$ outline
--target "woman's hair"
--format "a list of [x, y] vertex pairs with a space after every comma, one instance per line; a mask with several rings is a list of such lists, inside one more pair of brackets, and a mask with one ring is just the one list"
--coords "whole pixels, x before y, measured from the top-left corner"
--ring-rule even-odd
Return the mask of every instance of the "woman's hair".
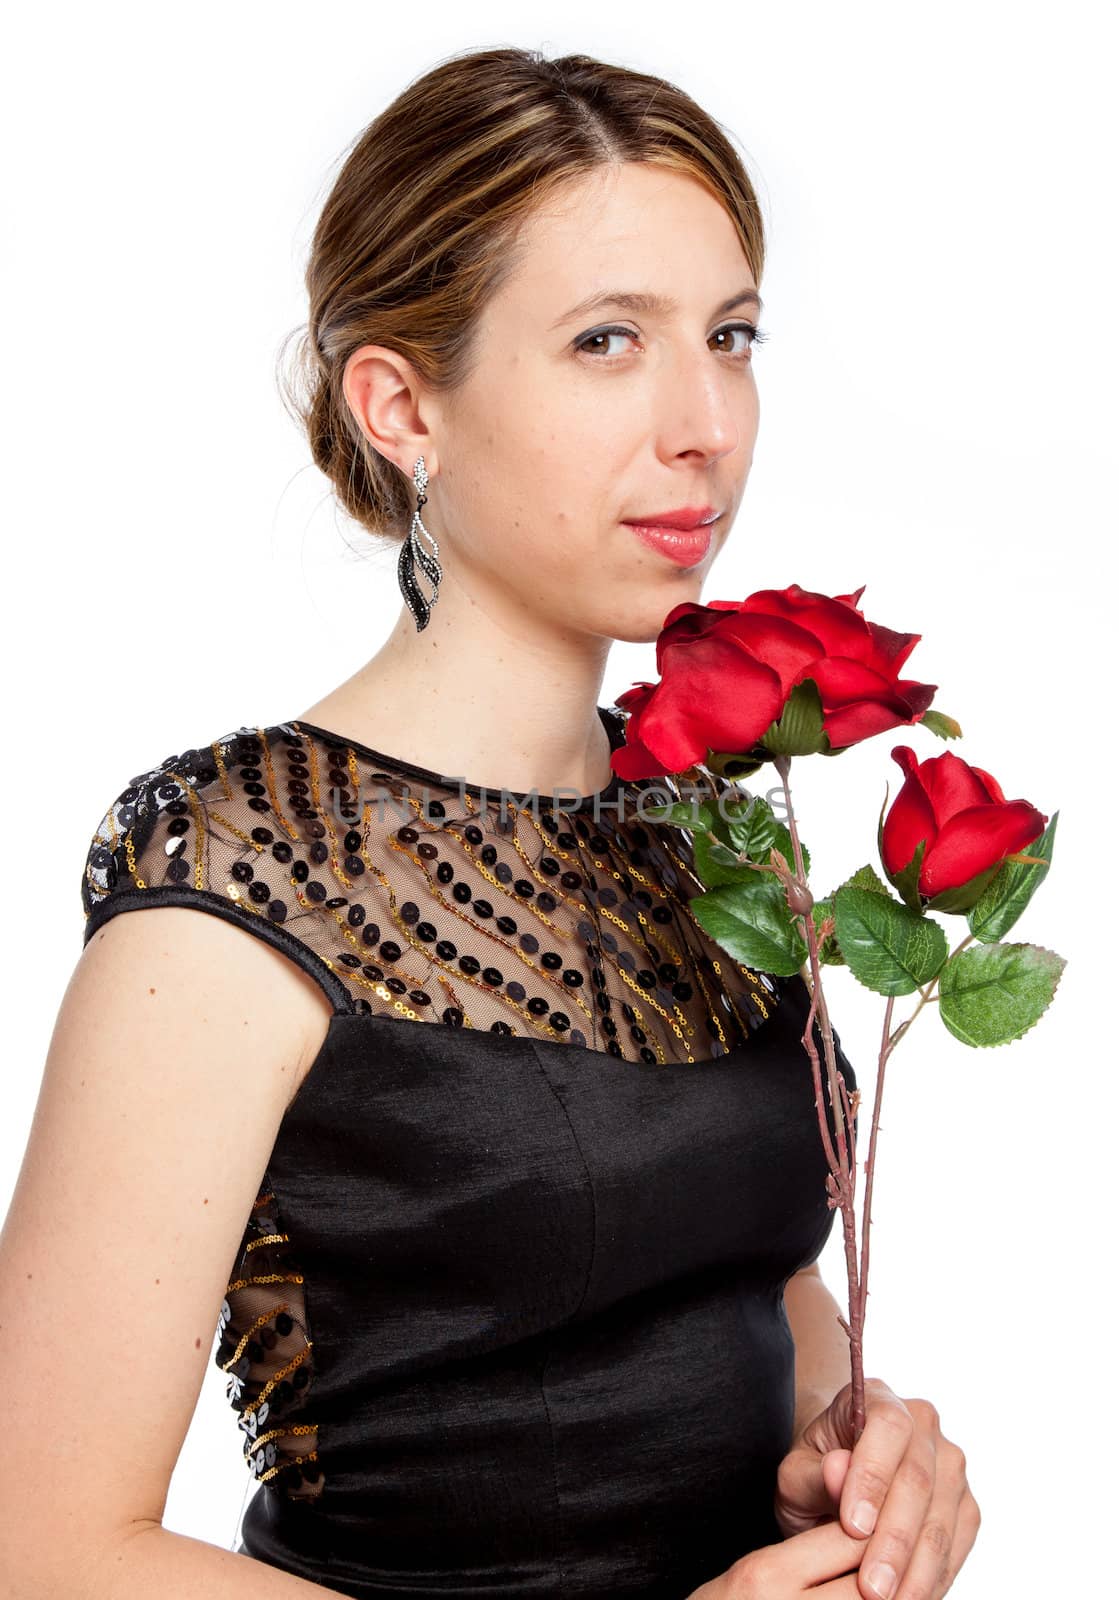
[[578, 54], [547, 61], [539, 51], [511, 47], [470, 51], [447, 58], [415, 80], [355, 138], [317, 222], [306, 272], [310, 314], [301, 334], [293, 378], [280, 384], [289, 408], [307, 431], [314, 461], [332, 482], [343, 507], [366, 531], [392, 545], [407, 536], [413, 504], [412, 481], [369, 443], [349, 409], [341, 383], [351, 353], [367, 344], [383, 345], [406, 357], [431, 389], [450, 392], [470, 374], [477, 319], [517, 264], [518, 231], [553, 189], [607, 164], [643, 161], [692, 176], [720, 201], [738, 230], [747, 261], [760, 286], [765, 246], [763, 221], [753, 186], [727, 132], [683, 91], [662, 79]]

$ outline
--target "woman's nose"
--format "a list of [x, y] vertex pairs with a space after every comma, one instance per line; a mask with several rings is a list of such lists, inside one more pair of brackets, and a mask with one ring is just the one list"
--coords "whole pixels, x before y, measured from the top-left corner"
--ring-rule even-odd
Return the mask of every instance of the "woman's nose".
[[749, 408], [741, 385], [730, 382], [723, 374], [711, 371], [709, 354], [706, 361], [680, 361], [667, 377], [660, 412], [662, 419], [661, 437], [666, 453], [675, 456], [691, 450], [712, 459], [733, 453], [757, 415], [751, 388]]

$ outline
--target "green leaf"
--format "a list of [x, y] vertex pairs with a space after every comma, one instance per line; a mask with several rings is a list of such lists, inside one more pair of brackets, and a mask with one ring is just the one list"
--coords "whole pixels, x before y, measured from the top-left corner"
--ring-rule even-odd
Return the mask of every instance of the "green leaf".
[[[797, 873], [795, 851], [790, 831], [782, 824], [774, 821], [774, 836], [771, 841], [771, 847], [776, 847], [785, 858], [792, 872]], [[799, 838], [804, 878], [808, 878], [811, 865], [811, 853], [804, 839]], [[765, 857], [768, 859], [768, 849]]]
[[888, 899], [893, 899], [890, 889], [877, 874], [872, 866], [868, 863], [858, 869], [846, 880], [845, 884], [879, 894]]
[[962, 734], [961, 726], [957, 721], [946, 714], [930, 708], [918, 721], [932, 732], [942, 738], [960, 738]]
[[[791, 835], [787, 827], [777, 819], [768, 801], [763, 796], [753, 796], [745, 806], [725, 806], [726, 820], [720, 819], [722, 827], [716, 829], [734, 849], [746, 852], [752, 861], [768, 862], [770, 849], [775, 845], [795, 871], [795, 855]], [[800, 842], [806, 879], [810, 870], [811, 854], [802, 838]]]
[[[915, 915], [921, 916], [924, 908], [919, 889], [919, 879], [924, 856], [928, 841], [921, 838], [910, 861], [901, 872], [889, 875], [891, 881], [907, 908]], [[879, 853], [882, 857], [882, 825], [880, 819], [879, 830]]]
[[939, 924], [915, 914], [900, 903], [873, 891], [846, 885], [835, 891], [836, 937], [850, 970], [867, 987], [886, 996], [908, 994], [929, 982], [943, 966], [948, 954], [947, 940]]
[[[834, 931], [828, 935], [818, 945], [819, 958], [822, 963], [830, 965], [845, 965], [844, 958], [836, 940]], [[812, 914], [818, 938], [820, 926], [827, 916], [834, 916], [834, 905], [832, 897], [825, 897], [813, 903]]]
[[975, 874], [965, 883], [943, 890], [928, 898], [925, 908], [952, 914], [962, 914], [970, 911], [983, 895], [1000, 869], [1001, 863], [995, 862], [992, 866]]
[[640, 816], [652, 822], [665, 823], [695, 831], [711, 827], [716, 819], [716, 813], [710, 802], [694, 803], [689, 800], [669, 802], [663, 805], [641, 804]]
[[748, 864], [737, 861], [735, 851], [718, 838], [717, 823], [712, 830], [717, 832], [714, 842], [707, 833], [697, 833], [694, 837], [696, 871], [705, 885], [712, 888], [729, 885], [741, 885], [748, 886], [768, 875], [759, 872]]
[[807, 948], [797, 929], [780, 883], [770, 875], [757, 875], [760, 881], [756, 891], [745, 893], [740, 885], [716, 888], [688, 902], [697, 923], [735, 960], [756, 970], [776, 975], [791, 976], [798, 972], [807, 958]]
[[[879, 878], [870, 864], [866, 864], [857, 870], [846, 880], [845, 884], [876, 893], [888, 899], [893, 898], [889, 887]], [[846, 965], [845, 960], [833, 931], [819, 946], [820, 961], [830, 965]], [[820, 925], [828, 915], [834, 916], [834, 894], [817, 900], [813, 908], [813, 915], [818, 934]]]
[[[967, 916], [968, 926], [977, 939], [990, 944], [1002, 938], [1016, 922], [1048, 872], [1049, 865], [1036, 866], [1006, 860]], [[1051, 862], [1059, 812], [1054, 812], [1047, 827], [1038, 840], [1025, 847], [1024, 854], [1043, 858], [1047, 864]]]
[[1044, 947], [1028, 944], [989, 944], [960, 951], [944, 966], [939, 979], [939, 1007], [942, 1020], [953, 1036], [974, 1047], [993, 1047], [1022, 1037], [1039, 1019], [1051, 1002], [1067, 961]]
[[[710, 830], [716, 839], [697, 833], [695, 837], [696, 870], [706, 886], [714, 888], [738, 883], [750, 887], [756, 882], [771, 876], [735, 859], [738, 852], [744, 852], [750, 862], [768, 863], [770, 849], [776, 845], [792, 866], [793, 852], [791, 837], [787, 829], [777, 821], [767, 801], [761, 796], [744, 796], [724, 803], [722, 815], [715, 815]], [[802, 851], [806, 873], [810, 865], [810, 853], [802, 842]]]
[[814, 680], [806, 678], [791, 690], [778, 720], [770, 724], [761, 741], [771, 753], [789, 756], [823, 753], [830, 750], [830, 742], [823, 730], [823, 712], [819, 690]]
[[769, 758], [769, 753], [759, 745], [755, 747], [759, 754], [745, 753], [730, 753], [716, 752], [709, 749], [704, 764], [710, 771], [733, 781], [739, 778], [751, 775], [760, 770]]

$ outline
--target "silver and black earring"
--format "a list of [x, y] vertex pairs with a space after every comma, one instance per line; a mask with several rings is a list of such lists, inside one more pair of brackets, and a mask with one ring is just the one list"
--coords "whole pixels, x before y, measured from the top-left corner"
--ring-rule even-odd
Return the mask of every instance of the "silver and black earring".
[[[420, 511], [427, 498], [428, 475], [422, 454], [414, 464], [413, 479], [417, 492], [417, 503], [408, 537], [402, 545], [398, 561], [398, 581], [405, 600], [416, 622], [417, 631], [423, 631], [430, 619], [431, 609], [438, 599], [438, 586], [443, 574], [438, 558], [438, 543], [435, 537], [423, 524]], [[416, 580], [415, 569], [417, 564], [432, 584], [432, 592], [429, 599], [424, 597]], [[430, 554], [420, 542], [420, 533], [430, 542], [432, 549]]]

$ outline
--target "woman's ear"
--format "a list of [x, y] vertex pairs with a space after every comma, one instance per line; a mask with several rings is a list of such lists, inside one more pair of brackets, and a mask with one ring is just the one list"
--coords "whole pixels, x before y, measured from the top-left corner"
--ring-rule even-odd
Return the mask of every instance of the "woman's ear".
[[372, 446], [411, 480], [413, 464], [419, 455], [424, 455], [429, 477], [437, 476], [438, 464], [432, 433], [425, 413], [431, 403], [410, 360], [385, 346], [367, 344], [354, 351], [346, 362], [342, 383], [344, 397], [359, 427]]

